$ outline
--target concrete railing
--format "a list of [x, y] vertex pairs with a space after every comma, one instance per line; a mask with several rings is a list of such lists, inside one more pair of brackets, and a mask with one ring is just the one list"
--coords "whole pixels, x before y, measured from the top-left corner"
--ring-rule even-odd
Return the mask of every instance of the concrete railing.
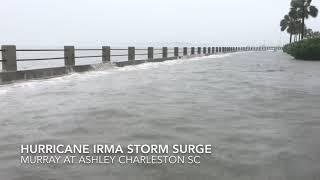
[[[244, 51], [263, 51], [273, 49], [281, 49], [281, 47], [185, 47], [181, 48], [177, 47], [171, 48], [166, 47], [158, 48], [151, 47], [145, 48], [130, 47], [121, 49], [113, 48], [109, 46], [103, 46], [97, 49], [77, 49], [73, 46], [65, 46], [61, 49], [17, 49], [15, 45], [2, 45], [1, 48], [2, 58], [0, 61], [2, 64], [2, 72], [0, 72], [0, 82], [9, 81], [19, 79], [26, 79], [65, 74], [71, 70], [74, 71], [85, 71], [90, 69], [89, 65], [76, 66], [76, 60], [84, 58], [101, 58], [101, 62], [104, 64], [111, 62], [117, 66], [122, 66], [140, 64], [146, 62], [156, 62], [168, 60], [178, 59], [182, 57], [211, 55], [217, 53], [226, 53]], [[18, 71], [17, 66], [17, 62], [30, 61], [49, 61], [51, 60], [64, 60], [64, 66], [59, 68], [50, 68], [30, 70], [24, 70]], [[21, 59], [17, 58], [17, 52], [64, 52], [64, 57], [36, 58]], [[99, 54], [92, 56], [74, 56], [77, 51], [91, 51], [100, 52]], [[127, 57], [127, 61], [117, 62], [112, 61], [112, 57]], [[112, 54], [117, 51], [125, 51], [125, 54]], [[137, 59], [136, 56], [147, 56], [143, 59]], [[156, 56], [160, 56], [160, 58], [155, 58]], [[144, 51], [146, 53], [138, 53]]]

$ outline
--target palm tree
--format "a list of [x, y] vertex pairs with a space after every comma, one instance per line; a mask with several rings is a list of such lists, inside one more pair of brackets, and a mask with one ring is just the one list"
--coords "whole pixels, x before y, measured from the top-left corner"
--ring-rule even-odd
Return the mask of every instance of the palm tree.
[[296, 33], [296, 28], [297, 24], [296, 20], [292, 17], [288, 15], [286, 15], [285, 14], [284, 19], [282, 19], [280, 23], [281, 28], [281, 32], [282, 31], [288, 30], [287, 31], [290, 35], [290, 44], [292, 41], [292, 35]]
[[300, 37], [299, 41], [300, 39], [301, 41], [301, 36], [299, 30], [302, 30], [298, 28], [302, 25], [299, 24], [302, 24], [299, 18], [301, 17], [301, 15], [300, 11], [297, 11], [297, 8], [293, 6], [293, 5], [291, 2], [292, 5], [288, 14], [295, 22], [294, 35], [295, 33], [295, 42], [296, 40], [297, 33]]
[[292, 0], [291, 5], [291, 9], [290, 11], [293, 15], [295, 12], [293, 11], [296, 11], [296, 15], [300, 18], [302, 19], [301, 35], [301, 39], [305, 38], [304, 37], [305, 21], [306, 18], [307, 20], [310, 16], [313, 17], [317, 17], [318, 13], [318, 9], [314, 6], [311, 5], [312, 0]]
[[311, 38], [313, 33], [312, 29], [310, 29], [308, 28], [307, 30], [307, 27], [304, 31], [304, 37], [309, 38]]
[[312, 31], [312, 29], [306, 29], [305, 32], [306, 32], [305, 35], [306, 38], [320, 38], [320, 32], [318, 31]]
[[320, 38], [320, 32], [318, 31], [313, 32], [311, 34], [311, 38]]

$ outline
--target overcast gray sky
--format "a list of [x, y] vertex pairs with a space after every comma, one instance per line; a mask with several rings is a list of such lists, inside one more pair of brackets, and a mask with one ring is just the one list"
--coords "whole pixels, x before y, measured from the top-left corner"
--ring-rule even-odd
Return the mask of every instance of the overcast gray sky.
[[[194, 44], [233, 45], [260, 45], [264, 44], [277, 45], [288, 41], [288, 35], [279, 31], [279, 20], [288, 12], [290, 0], [166, 0], [1, 0], [0, 11], [1, 18], [0, 39], [0, 44], [8, 44], [40, 46], [57, 46], [69, 44], [91, 46], [106, 44], [115, 45], [121, 44], [125, 45], [173, 42], [186, 42]], [[307, 20], [307, 26], [316, 30], [320, 30], [319, 18]], [[320, 0], [314, 0], [313, 4], [320, 8]]]

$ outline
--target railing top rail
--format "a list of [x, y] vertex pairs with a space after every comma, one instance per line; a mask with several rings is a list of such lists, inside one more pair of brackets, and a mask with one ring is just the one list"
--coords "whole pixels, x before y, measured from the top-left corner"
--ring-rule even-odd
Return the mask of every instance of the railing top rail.
[[48, 51], [46, 52], [53, 51], [64, 51], [64, 49], [16, 49], [16, 51], [23, 51], [27, 52], [42, 51]]
[[104, 49], [96, 48], [79, 48], [75, 49], [75, 51], [101, 51]]
[[110, 50], [118, 51], [127, 50], [129, 49], [127, 48], [111, 48]]
[[73, 58], [77, 59], [86, 58], [92, 58], [103, 57], [105, 57], [101, 55], [97, 55], [95, 56], [76, 56]]

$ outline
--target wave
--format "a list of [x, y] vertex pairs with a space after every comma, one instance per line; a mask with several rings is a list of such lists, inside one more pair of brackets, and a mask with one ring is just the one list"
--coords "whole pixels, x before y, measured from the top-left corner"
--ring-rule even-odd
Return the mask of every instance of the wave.
[[89, 71], [84, 73], [77, 73], [75, 72], [61, 76], [45, 79], [36, 79], [25, 81], [18, 81], [11, 84], [6, 84], [0, 85], [0, 96], [5, 94], [9, 91], [13, 90], [17, 88], [26, 88], [30, 89], [37, 88], [48, 88], [48, 86], [54, 86], [60, 83], [66, 83], [77, 80], [85, 81], [91, 78], [94, 78], [112, 74], [121, 72], [126, 71], [134, 71], [148, 69], [157, 68], [160, 66], [170, 66], [180, 64], [188, 63], [201, 60], [222, 58], [227, 57], [232, 55], [230, 54], [215, 54], [213, 55], [190, 58], [185, 58], [174, 60], [169, 60], [161, 62], [150, 62], [142, 64], [131, 66], [122, 67], [110, 66], [111, 65], [106, 66], [102, 64], [92, 65], [94, 69], [93, 71]]

